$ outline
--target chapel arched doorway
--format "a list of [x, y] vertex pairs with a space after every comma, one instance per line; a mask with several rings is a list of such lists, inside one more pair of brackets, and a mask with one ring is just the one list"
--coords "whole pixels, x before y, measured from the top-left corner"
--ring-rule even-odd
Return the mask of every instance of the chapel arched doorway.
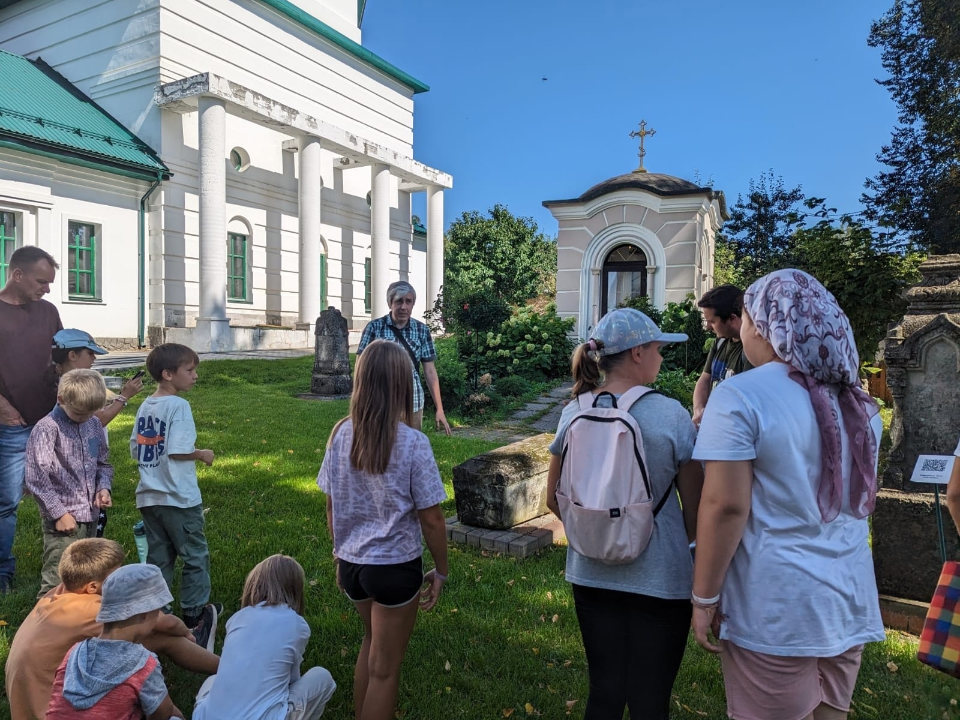
[[601, 273], [601, 317], [606, 314], [631, 297], [644, 296], [648, 295], [647, 280], [647, 257], [641, 249], [631, 244], [622, 244], [613, 248], [604, 260]]

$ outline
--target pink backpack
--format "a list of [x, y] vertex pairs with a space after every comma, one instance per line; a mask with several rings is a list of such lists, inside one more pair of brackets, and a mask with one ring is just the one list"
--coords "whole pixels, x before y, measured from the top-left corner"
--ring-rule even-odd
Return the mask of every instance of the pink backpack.
[[[643, 386], [636, 386], [624, 393], [618, 401], [609, 391], [598, 394], [584, 393], [578, 396], [580, 409], [568, 426], [561, 455], [561, 467], [556, 496], [569, 545], [581, 555], [610, 564], [623, 564], [634, 561], [650, 542], [656, 516], [674, 489], [672, 483], [658, 504], [654, 506], [651, 482], [648, 476], [641, 432], [636, 420], [628, 411], [633, 404], [648, 394], [657, 392]], [[613, 407], [597, 407], [598, 400], [605, 395], [610, 396]]]

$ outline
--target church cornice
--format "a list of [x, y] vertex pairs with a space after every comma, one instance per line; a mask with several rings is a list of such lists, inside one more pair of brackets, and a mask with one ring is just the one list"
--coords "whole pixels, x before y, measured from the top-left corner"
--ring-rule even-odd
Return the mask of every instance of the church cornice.
[[[430, 87], [336, 30], [287, 0], [258, 0], [263, 4], [314, 33], [410, 89], [416, 94], [429, 91]], [[362, 19], [365, 2], [360, 2], [358, 6], [358, 27]]]

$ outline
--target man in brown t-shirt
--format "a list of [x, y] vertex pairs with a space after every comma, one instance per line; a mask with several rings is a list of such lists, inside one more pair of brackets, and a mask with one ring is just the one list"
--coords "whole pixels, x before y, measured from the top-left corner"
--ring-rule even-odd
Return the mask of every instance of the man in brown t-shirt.
[[26, 444], [34, 424], [52, 410], [56, 403], [56, 373], [51, 362], [52, 338], [63, 327], [56, 307], [41, 298], [49, 292], [59, 266], [51, 255], [35, 246], [25, 246], [14, 252], [10, 259], [6, 283], [0, 291], [0, 593], [9, 592], [16, 565], [12, 550], [16, 526], [17, 510], [22, 495]]

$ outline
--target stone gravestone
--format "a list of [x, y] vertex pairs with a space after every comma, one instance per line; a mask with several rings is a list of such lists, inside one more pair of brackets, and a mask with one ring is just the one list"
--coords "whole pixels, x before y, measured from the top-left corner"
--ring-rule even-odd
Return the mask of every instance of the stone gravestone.
[[553, 439], [553, 434], [541, 434], [494, 450], [472, 458], [453, 469], [453, 481], [458, 521], [464, 525], [495, 530], [505, 530], [550, 512], [546, 506], [546, 478], [550, 461], [549, 446]]
[[320, 313], [315, 326], [315, 358], [311, 384], [311, 393], [318, 396], [341, 397], [349, 395], [352, 391], [352, 380], [349, 359], [349, 346], [347, 321], [336, 308], [330, 307]]
[[[936, 586], [942, 565], [938, 539], [934, 499], [931, 486], [911, 484], [910, 479], [919, 454], [952, 455], [960, 435], [960, 255], [931, 256], [920, 268], [922, 281], [906, 293], [909, 304], [906, 315], [888, 334], [884, 353], [889, 388], [893, 399], [893, 416], [890, 432], [892, 444], [872, 523], [874, 557], [880, 593], [916, 600], [929, 601]], [[954, 557], [960, 544], [946, 508], [942, 502], [942, 513], [949, 557]]]

